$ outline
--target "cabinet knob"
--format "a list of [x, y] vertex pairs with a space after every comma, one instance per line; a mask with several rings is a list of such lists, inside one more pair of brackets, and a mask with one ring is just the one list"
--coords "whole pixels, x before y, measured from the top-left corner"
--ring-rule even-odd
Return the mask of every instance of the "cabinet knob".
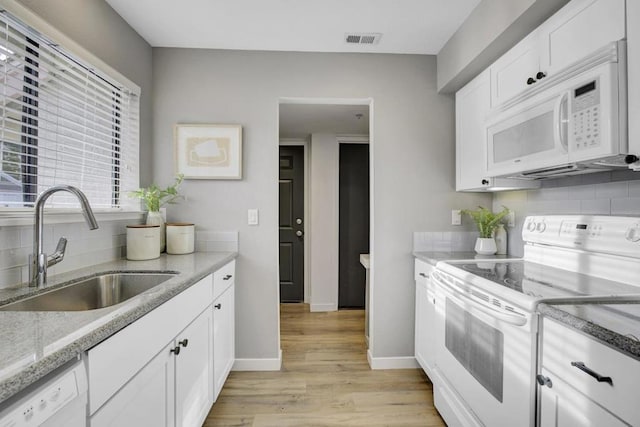
[[544, 78], [548, 75], [547, 74], [541, 71], [540, 71], [536, 74], [535, 78], [539, 80]]
[[188, 338], [187, 340], [186, 338], [178, 342], [178, 344], [184, 346], [182, 347], [187, 347], [188, 345]]
[[539, 373], [536, 377], [536, 379], [539, 385], [543, 386], [545, 385], [550, 388], [552, 388], [552, 384], [553, 386], [551, 379], [540, 374]]
[[489, 184], [489, 180], [485, 179], [482, 179], [481, 183], [483, 184], [481, 185], [487, 185]]
[[216, 309], [221, 309], [221, 303], [217, 303], [219, 304], [215, 304], [214, 307]]
[[179, 346], [177, 346], [170, 350], [170, 353], [174, 353], [176, 356], [180, 354], [180, 350], [181, 350]]
[[530, 77], [527, 80], [527, 85], [531, 85], [537, 82], [536, 81], [534, 78]]
[[223, 280], [226, 280], [224, 281], [228, 280], [234, 276], [231, 275], [227, 275], [223, 277]]

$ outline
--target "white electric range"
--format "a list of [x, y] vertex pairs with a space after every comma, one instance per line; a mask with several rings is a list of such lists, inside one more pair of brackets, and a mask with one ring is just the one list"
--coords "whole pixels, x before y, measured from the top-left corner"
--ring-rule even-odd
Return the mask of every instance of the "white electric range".
[[[603, 302], [640, 301], [640, 218], [629, 217], [581, 216], [536, 216], [526, 218], [523, 228], [524, 254], [523, 259], [447, 261], [438, 263], [432, 276], [436, 295], [436, 379], [434, 386], [435, 405], [449, 425], [478, 426], [533, 426], [535, 422], [535, 394], [536, 348], [538, 323], [536, 308], [540, 302]], [[637, 305], [624, 305], [622, 310], [631, 316], [640, 316]], [[617, 317], [603, 312], [602, 322], [613, 321]]]

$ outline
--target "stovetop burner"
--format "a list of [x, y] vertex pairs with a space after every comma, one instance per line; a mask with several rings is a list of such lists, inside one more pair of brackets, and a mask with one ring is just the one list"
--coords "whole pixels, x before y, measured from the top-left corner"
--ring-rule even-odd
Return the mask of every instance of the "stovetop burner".
[[465, 264], [459, 266], [466, 271], [473, 274], [519, 292], [523, 292], [522, 283], [524, 276], [523, 261], [516, 261], [514, 262], [481, 262]]

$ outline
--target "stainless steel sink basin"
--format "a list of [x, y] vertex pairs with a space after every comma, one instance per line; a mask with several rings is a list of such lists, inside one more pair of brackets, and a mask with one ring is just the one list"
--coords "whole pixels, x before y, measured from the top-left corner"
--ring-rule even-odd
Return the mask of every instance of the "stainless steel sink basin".
[[111, 306], [123, 302], [170, 279], [177, 273], [173, 272], [125, 272], [121, 273], [107, 273], [81, 280], [62, 287], [8, 304], [0, 307], [0, 311], [80, 311], [97, 309]]

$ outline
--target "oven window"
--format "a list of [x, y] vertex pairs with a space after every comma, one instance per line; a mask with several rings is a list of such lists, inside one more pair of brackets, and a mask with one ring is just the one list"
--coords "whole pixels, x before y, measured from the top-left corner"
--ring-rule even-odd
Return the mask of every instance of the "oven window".
[[445, 325], [445, 346], [451, 353], [476, 380], [499, 401], [503, 401], [503, 333], [487, 324], [463, 309], [448, 298], [446, 302]]

